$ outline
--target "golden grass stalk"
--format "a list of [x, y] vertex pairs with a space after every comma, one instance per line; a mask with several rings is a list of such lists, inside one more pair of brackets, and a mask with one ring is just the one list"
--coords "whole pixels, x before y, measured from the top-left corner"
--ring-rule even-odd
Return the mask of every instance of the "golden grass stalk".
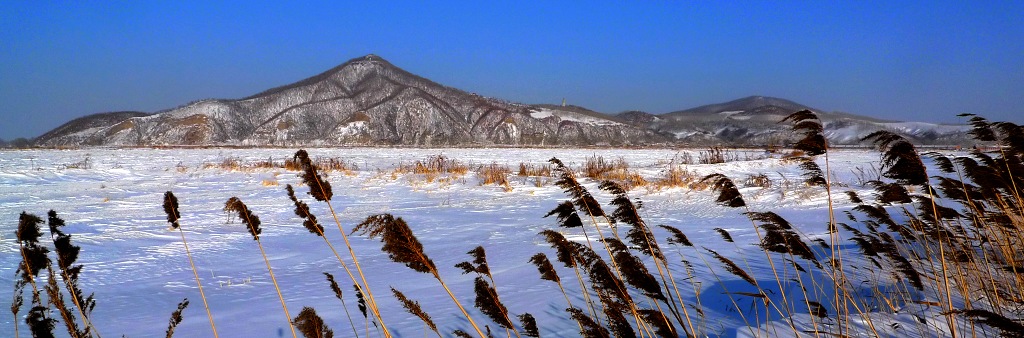
[[343, 308], [349, 321], [355, 337], [359, 337], [359, 335], [355, 328], [355, 324], [345, 303], [341, 289], [335, 280], [333, 275], [327, 272], [323, 272], [327, 279], [331, 288], [335, 295], [342, 303]]
[[[321, 177], [316, 166], [310, 161], [308, 154], [305, 150], [298, 150], [292, 159], [300, 164], [302, 171], [302, 180], [310, 189], [309, 194], [315, 199], [326, 203], [347, 248], [353, 263], [359, 276], [359, 281], [355, 281], [361, 290], [365, 290], [367, 303], [369, 308], [380, 323], [385, 337], [391, 337], [391, 335], [386, 325], [385, 325], [374, 296], [353, 248], [348, 238], [348, 234], [344, 230], [338, 216], [333, 207], [330, 201], [333, 195], [332, 188], [329, 182]], [[346, 272], [355, 280], [353, 276], [346, 266]], [[336, 256], [340, 258], [335, 251]]]
[[173, 229], [178, 231], [182, 240], [183, 245], [185, 249], [188, 261], [193, 272], [202, 301], [209, 320], [214, 337], [219, 337], [210, 308], [209, 307], [202, 285], [185, 237], [180, 225], [180, 217], [178, 201], [175, 195], [170, 190], [164, 193], [164, 201], [163, 205], [168, 221]]
[[20, 309], [24, 302], [23, 293], [25, 284], [20, 280], [15, 283], [14, 299], [13, 297], [10, 309], [14, 318], [12, 322], [15, 330], [15, 336], [16, 338], [20, 336], [18, 322]]
[[[287, 184], [286, 190], [289, 197], [295, 205], [295, 214], [303, 219], [303, 225], [309, 232], [321, 237], [332, 252], [354, 284], [360, 285], [359, 281], [351, 271], [348, 266], [337, 251], [332, 243], [326, 237], [323, 226], [318, 222], [316, 217], [311, 212], [307, 204], [296, 197], [294, 190], [290, 184]], [[382, 319], [377, 311], [372, 311], [376, 319], [384, 326]], [[327, 273], [329, 281], [332, 283], [332, 289], [335, 289], [337, 285], [334, 281], [332, 276]], [[344, 301], [340, 295], [340, 288], [336, 288], [336, 293], [344, 306]], [[352, 318], [349, 316], [350, 322]]]
[[259, 236], [262, 231], [260, 227], [261, 223], [259, 219], [241, 200], [236, 197], [231, 197], [225, 204], [224, 211], [234, 211], [240, 220], [246, 225], [249, 232], [258, 246], [263, 257], [270, 276], [286, 316], [293, 338], [298, 338], [290, 315], [287, 306], [275, 277], [264, 249], [260, 241]]
[[67, 307], [62, 294], [56, 280], [56, 276], [51, 267], [46, 267], [49, 273], [47, 278], [48, 282], [44, 289], [48, 296], [48, 300], [49, 304], [56, 308], [62, 319], [69, 334], [73, 337], [81, 338], [82, 337], [88, 336], [88, 331], [83, 331], [79, 330], [75, 317]]

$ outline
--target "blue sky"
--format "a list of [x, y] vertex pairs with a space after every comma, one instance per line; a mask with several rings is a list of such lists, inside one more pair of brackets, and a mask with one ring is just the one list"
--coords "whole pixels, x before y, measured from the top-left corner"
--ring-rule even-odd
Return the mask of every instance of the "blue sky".
[[239, 98], [315, 75], [354, 57], [374, 53], [411, 72], [444, 84], [485, 95], [522, 103], [570, 103], [609, 113], [632, 110], [662, 113], [754, 95], [781, 97], [827, 111], [841, 111], [890, 119], [958, 123], [957, 113], [972, 112], [995, 120], [1024, 121], [1024, 1], [779, 1], [755, 2], [664, 1], [561, 2], [547, 1], [389, 2], [325, 2], [189, 1], [60, 2], [0, 0], [0, 138], [34, 137], [73, 118], [93, 113], [124, 110], [157, 111], [204, 98]]

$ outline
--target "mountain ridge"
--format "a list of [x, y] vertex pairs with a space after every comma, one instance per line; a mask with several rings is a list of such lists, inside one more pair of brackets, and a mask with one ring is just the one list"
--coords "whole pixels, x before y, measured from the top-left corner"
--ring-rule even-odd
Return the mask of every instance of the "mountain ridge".
[[[826, 113], [786, 99], [764, 96], [755, 96], [656, 115], [638, 111], [629, 111], [613, 115], [597, 112], [583, 107], [542, 104], [529, 105], [481, 96], [456, 88], [443, 85], [399, 68], [376, 54], [351, 59], [319, 74], [238, 99], [204, 99], [155, 113], [95, 114], [73, 120], [40, 136], [35, 143], [41, 146], [104, 146], [231, 145], [250, 146], [359, 145], [465, 146], [469, 145], [542, 146], [717, 144], [747, 145], [777, 143], [785, 139], [788, 128], [777, 123], [782, 117], [798, 110], [809, 109], [819, 114], [826, 127], [826, 135], [836, 142], [858, 143], [850, 134], [895, 127], [886, 124], [898, 123], [843, 113]], [[908, 136], [920, 142], [954, 142], [960, 130], [926, 129], [927, 124], [917, 123], [911, 128], [904, 128]], [[930, 135], [926, 138], [918, 137], [914, 132]]]

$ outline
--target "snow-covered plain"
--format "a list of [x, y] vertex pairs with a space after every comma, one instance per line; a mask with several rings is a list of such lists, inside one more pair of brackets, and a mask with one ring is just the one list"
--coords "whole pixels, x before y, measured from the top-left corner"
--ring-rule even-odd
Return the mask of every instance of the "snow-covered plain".
[[[92, 149], [13, 151], [0, 152], [0, 287], [12, 288], [20, 254], [13, 233], [22, 210], [44, 217], [51, 208], [69, 223], [65, 230], [82, 249], [78, 262], [85, 265], [80, 281], [83, 291], [97, 295], [94, 324], [102, 336], [162, 337], [170, 314], [184, 297], [191, 301], [175, 334], [180, 337], [213, 336], [178, 233], [170, 231], [162, 206], [164, 191], [173, 191], [179, 200], [182, 223], [219, 331], [222, 337], [274, 337], [291, 334], [257, 246], [242, 224], [221, 210], [227, 198], [238, 196], [263, 220], [262, 240], [292, 317], [304, 306], [314, 307], [339, 337], [354, 334], [340, 302], [334, 296], [321, 272], [333, 273], [341, 285], [361, 337], [365, 332], [350, 281], [322, 239], [305, 231], [284, 190], [285, 184], [300, 185], [296, 173], [278, 169], [234, 171], [204, 166], [233, 159], [245, 162], [291, 158], [295, 149]], [[484, 246], [499, 294], [512, 314], [532, 313], [537, 319], [542, 336], [576, 336], [579, 329], [565, 311], [565, 300], [553, 283], [540, 280], [536, 268], [526, 261], [536, 252], [555, 254], [537, 233], [545, 229], [563, 230], [569, 238], [582, 238], [577, 230], [558, 229], [555, 219], [542, 217], [567, 197], [558, 187], [514, 175], [520, 163], [542, 164], [554, 156], [576, 169], [590, 156], [624, 160], [648, 180], [655, 180], [687, 153], [696, 159], [698, 150], [510, 149], [422, 149], [336, 148], [308, 150], [312, 157], [340, 158], [360, 168], [350, 175], [332, 172], [333, 205], [346, 232], [368, 216], [387, 212], [406, 220], [452, 289], [478, 323], [498, 327], [473, 307], [473, 276], [461, 274], [454, 264], [472, 259], [465, 253], [479, 245]], [[739, 263], [769, 288], [777, 289], [751, 223], [740, 210], [715, 205], [713, 192], [674, 188], [658, 189], [643, 187], [631, 190], [631, 197], [644, 203], [641, 212], [648, 224], [666, 224], [682, 229], [693, 243], [716, 251]], [[828, 197], [823, 189], [802, 187], [797, 165], [759, 151], [733, 152], [741, 160], [720, 164], [683, 166], [699, 175], [722, 173], [736, 181], [752, 211], [774, 211], [789, 220], [808, 239], [827, 237]], [[687, 275], [680, 258], [692, 261], [700, 297], [681, 283], [680, 288], [690, 305], [699, 303], [708, 318], [697, 323], [708, 336], [789, 335], [793, 331], [775, 313], [766, 327], [762, 308], [749, 298], [737, 297], [739, 310], [724, 295], [723, 288], [733, 292], [750, 290], [705, 253], [710, 269], [694, 249], [668, 245], [665, 231], [654, 228], [677, 279]], [[436, 280], [388, 260], [378, 241], [355, 235], [351, 242], [381, 307], [386, 325], [397, 336], [424, 336], [424, 323], [404, 311], [389, 291], [392, 286], [421, 304], [445, 334], [457, 329], [473, 332]], [[481, 185], [473, 172], [446, 182], [409, 174], [390, 175], [395, 167], [439, 154], [475, 166], [495, 163], [511, 167], [511, 192], [494, 185]], [[866, 197], [871, 195], [863, 180], [877, 174], [878, 153], [866, 150], [832, 151], [829, 166], [835, 182]], [[906, 308], [902, 314], [878, 313], [875, 324], [886, 336], [942, 336], [944, 327], [937, 311]], [[311, 199], [300, 186], [298, 196], [306, 201], [327, 229], [327, 236], [339, 249], [345, 247], [325, 204]], [[765, 174], [774, 182], [770, 188], [748, 187], [742, 183], [749, 175]], [[610, 196], [598, 190], [596, 181], [581, 180], [610, 212]], [[749, 329], [737, 313], [743, 312], [752, 321], [754, 311], [761, 311], [761, 331]], [[0, 315], [0, 336], [14, 335], [12, 314]], [[811, 330], [808, 312], [794, 305], [797, 328]], [[583, 304], [575, 282], [564, 282], [575, 304]], [[845, 196], [832, 196], [839, 213], [853, 206]], [[737, 243], [723, 242], [715, 227], [729, 230]], [[572, 272], [555, 263], [564, 280], [571, 280]], [[0, 308], [9, 309], [11, 296], [0, 297]], [[21, 334], [27, 336], [26, 326], [19, 316]], [[65, 334], [60, 323], [55, 332]]]

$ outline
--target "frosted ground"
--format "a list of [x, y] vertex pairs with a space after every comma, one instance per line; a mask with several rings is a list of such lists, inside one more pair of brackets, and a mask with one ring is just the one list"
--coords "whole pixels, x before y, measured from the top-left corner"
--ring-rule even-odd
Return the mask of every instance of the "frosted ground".
[[[229, 197], [239, 196], [263, 221], [262, 240], [293, 317], [304, 306], [314, 307], [339, 337], [353, 334], [341, 304], [330, 290], [322, 272], [337, 276], [353, 317], [360, 317], [350, 282], [323, 240], [305, 231], [284, 190], [285, 184], [299, 185], [297, 174], [280, 169], [233, 171], [208, 166], [231, 158], [244, 162], [290, 158], [295, 149], [91, 149], [87, 150], [0, 151], [0, 288], [13, 289], [15, 272], [20, 257], [13, 233], [21, 211], [43, 216], [52, 208], [69, 223], [65, 230], [82, 249], [78, 263], [85, 265], [80, 281], [83, 291], [97, 295], [94, 324], [102, 336], [162, 337], [170, 314], [184, 297], [191, 301], [177, 330], [177, 337], [211, 336], [210, 327], [178, 234], [170, 231], [161, 205], [164, 191], [173, 191], [179, 200], [183, 225], [221, 337], [272, 337], [290, 335], [280, 305], [255, 242], [242, 225], [221, 210]], [[337, 157], [360, 168], [349, 175], [330, 173], [336, 209], [346, 232], [368, 216], [388, 212], [407, 221], [455, 293], [466, 306], [473, 303], [472, 275], [464, 275], [452, 265], [471, 259], [465, 252], [483, 245], [501, 298], [512, 314], [531, 313], [537, 318], [542, 336], [575, 336], [579, 327], [565, 314], [566, 303], [555, 284], [540, 280], [537, 269], [526, 261], [536, 252], [554, 253], [537, 233], [545, 228], [558, 230], [555, 219], [542, 217], [566, 197], [559, 187], [514, 175], [520, 163], [542, 164], [554, 156], [576, 169], [590, 156], [624, 160], [648, 180], [656, 179], [688, 153], [696, 159], [697, 150], [497, 149], [307, 149], [312, 157]], [[658, 189], [642, 187], [631, 190], [631, 197], [643, 202], [642, 215], [649, 224], [667, 224], [681, 229], [694, 243], [717, 251], [743, 265], [759, 279], [771, 277], [750, 222], [739, 210], [715, 205], [712, 192], [675, 188]], [[687, 165], [683, 167], [700, 175], [723, 173], [736, 181], [752, 211], [774, 211], [789, 220], [808, 239], [825, 237], [829, 202], [823, 189], [802, 187], [797, 166], [759, 151], [732, 152], [738, 161], [712, 165]], [[420, 303], [444, 332], [472, 330], [435, 280], [389, 260], [377, 241], [353, 235], [353, 245], [392, 333], [402, 336], [423, 337], [425, 328], [421, 321], [405, 312], [389, 292], [390, 285]], [[686, 275], [680, 256], [694, 262], [700, 303], [709, 320], [702, 322], [707, 335], [731, 337], [754, 334], [736, 313], [758, 307], [752, 300], [738, 297], [739, 310], [723, 296], [722, 283], [731, 291], [742, 290], [744, 283], [712, 262], [722, 284], [691, 249], [666, 245], [666, 232], [654, 229], [678, 278]], [[481, 185], [473, 172], [449, 181], [425, 179], [413, 174], [390, 175], [394, 168], [439, 154], [475, 166], [495, 163], [511, 167], [511, 191], [495, 185]], [[830, 166], [835, 182], [866, 197], [871, 195], [863, 180], [877, 174], [878, 153], [865, 150], [841, 150], [830, 153]], [[899, 314], [878, 314], [875, 325], [893, 336], [943, 334], [932, 328], [946, 326], [937, 311], [907, 307]], [[311, 200], [304, 187], [296, 189], [325, 225], [328, 238], [340, 247], [341, 239], [324, 204]], [[0, 336], [14, 335], [9, 295], [0, 297]], [[773, 182], [772, 188], [748, 187], [742, 183], [749, 175], [766, 174]], [[597, 189], [597, 182], [584, 179], [583, 183], [607, 206], [610, 197]], [[725, 243], [714, 230], [717, 226], [729, 230], [737, 243]], [[833, 198], [839, 211], [853, 207], [844, 194]], [[469, 311], [478, 323], [497, 326], [473, 308]], [[698, 303], [694, 291], [681, 287], [689, 303]], [[809, 330], [807, 311], [794, 317]], [[765, 335], [791, 332], [787, 325], [777, 333], [768, 326]], [[358, 318], [356, 330], [364, 336], [363, 320]], [[569, 238], [581, 239], [578, 232], [567, 231]], [[24, 323], [19, 319], [22, 336], [28, 336]], [[564, 280], [572, 274], [558, 266]], [[59, 323], [56, 332], [66, 334]]]

